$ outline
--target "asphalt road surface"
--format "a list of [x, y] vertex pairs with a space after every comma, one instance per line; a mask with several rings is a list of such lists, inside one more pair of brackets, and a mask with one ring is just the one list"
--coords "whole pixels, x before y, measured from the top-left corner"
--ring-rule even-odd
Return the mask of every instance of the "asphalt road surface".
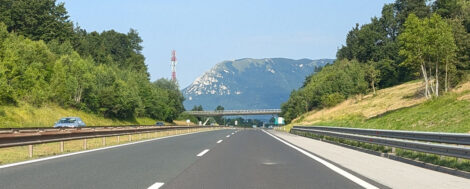
[[245, 130], [217, 130], [173, 137], [113, 148], [10, 167], [0, 168], [0, 188], [11, 189], [42, 189], [66, 188], [70, 189], [81, 188], [94, 189], [120, 188], [127, 189], [131, 188], [142, 189], [150, 188], [185, 189], [237, 189], [264, 188], [275, 189], [298, 188], [363, 188], [359, 184], [334, 171], [323, 164], [303, 154], [260, 130], [247, 129]]

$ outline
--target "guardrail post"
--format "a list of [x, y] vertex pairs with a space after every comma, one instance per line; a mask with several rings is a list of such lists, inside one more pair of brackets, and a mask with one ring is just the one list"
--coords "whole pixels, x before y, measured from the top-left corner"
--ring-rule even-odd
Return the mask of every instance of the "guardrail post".
[[86, 150], [87, 148], [87, 139], [85, 138], [83, 142], [83, 149]]
[[29, 145], [29, 157], [32, 158], [33, 156], [33, 145]]
[[106, 146], [106, 137], [103, 137], [102, 140], [102, 145], [105, 146]]
[[129, 142], [132, 141], [132, 135], [130, 133], [129, 138]]
[[63, 153], [64, 151], [64, 141], [61, 141], [60, 144], [60, 152]]
[[117, 143], [120, 143], [120, 136], [117, 136]]

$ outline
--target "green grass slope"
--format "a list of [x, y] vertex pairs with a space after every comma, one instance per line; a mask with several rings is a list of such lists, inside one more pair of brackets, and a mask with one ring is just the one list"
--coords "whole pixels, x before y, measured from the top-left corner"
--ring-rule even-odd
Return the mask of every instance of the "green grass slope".
[[18, 106], [0, 106], [0, 128], [8, 128], [31, 127], [52, 127], [56, 121], [63, 117], [81, 117], [88, 126], [102, 126], [135, 125], [151, 125], [155, 124], [155, 120], [148, 118], [139, 118], [128, 120], [109, 119], [98, 115], [81, 111], [71, 108], [65, 109], [56, 105], [50, 104], [45, 105], [40, 108], [25, 104], [22, 104]]
[[[369, 106], [375, 101], [386, 103], [380, 94], [372, 98], [367, 98], [357, 101], [349, 106], [353, 106], [360, 111], [342, 114], [337, 116], [331, 116], [327, 119], [323, 119], [315, 117], [309, 120], [310, 123], [300, 119], [292, 125], [311, 125], [336, 126], [362, 128], [390, 129], [395, 130], [409, 130], [424, 131], [443, 132], [470, 133], [470, 83], [465, 83], [455, 90], [443, 96], [427, 100], [420, 100], [413, 103], [406, 104], [403, 100], [408, 98], [409, 94], [400, 91], [400, 86], [393, 87], [394, 94], [398, 100], [389, 102], [396, 105], [394, 108], [374, 116], [364, 116], [364, 112], [368, 112], [375, 109], [378, 113], [382, 111], [384, 107], [376, 106]], [[312, 117], [312, 115], [320, 114], [324, 115], [329, 112], [334, 114], [340, 110], [337, 109], [349, 109], [348, 105], [341, 104], [334, 108], [307, 113], [304, 117]], [[401, 85], [410, 85], [410, 83]], [[392, 89], [383, 89], [387, 91]]]

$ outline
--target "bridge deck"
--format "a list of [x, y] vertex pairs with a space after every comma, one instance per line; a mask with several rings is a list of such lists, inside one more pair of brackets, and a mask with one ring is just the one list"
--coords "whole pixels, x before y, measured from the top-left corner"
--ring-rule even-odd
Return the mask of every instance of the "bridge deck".
[[257, 110], [226, 110], [206, 111], [186, 111], [185, 113], [192, 115], [201, 116], [225, 116], [244, 115], [269, 115], [280, 114], [282, 110], [278, 109], [259, 109]]

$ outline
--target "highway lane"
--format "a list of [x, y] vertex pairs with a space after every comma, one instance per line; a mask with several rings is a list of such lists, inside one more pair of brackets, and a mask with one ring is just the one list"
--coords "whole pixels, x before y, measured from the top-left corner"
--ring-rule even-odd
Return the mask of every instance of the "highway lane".
[[183, 172], [162, 187], [166, 189], [221, 189], [225, 188], [232, 189], [256, 188], [279, 189], [294, 188], [304, 189], [319, 188], [323, 189], [334, 188], [362, 188], [361, 186], [328, 168], [324, 165], [312, 159], [277, 140], [260, 130], [244, 130], [224, 139], [225, 140], [213, 148]]
[[112, 188], [116, 189], [123, 188], [149, 189], [166, 188], [190, 189], [259, 188], [279, 189], [284, 188], [362, 188], [357, 182], [347, 178], [318, 161], [302, 153], [295, 147], [278, 140], [260, 130], [250, 129], [240, 130], [226, 129], [179, 136], [80, 154], [0, 169], [0, 189], [59, 188], [98, 188], [103, 189]]
[[213, 148], [218, 140], [225, 139], [226, 135], [230, 134], [235, 130], [218, 130], [173, 137], [125, 146], [86, 153], [28, 164], [0, 169], [0, 189], [49, 189], [60, 188], [75, 189], [73, 188], [101, 189], [114, 188], [112, 189], [146, 188], [158, 182], [164, 183], [175, 177], [201, 157], [195, 156], [203, 150]]

